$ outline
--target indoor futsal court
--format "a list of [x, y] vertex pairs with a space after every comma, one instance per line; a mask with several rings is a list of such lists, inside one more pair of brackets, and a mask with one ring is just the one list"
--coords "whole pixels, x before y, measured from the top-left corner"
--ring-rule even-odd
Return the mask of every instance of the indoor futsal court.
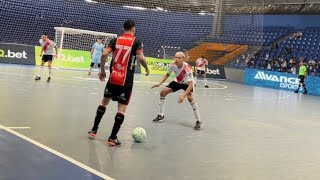
[[[311, 112], [317, 112], [320, 105], [319, 97], [296, 94], [291, 92], [248, 86], [221, 81], [209, 81], [210, 88], [204, 89], [200, 81], [195, 90], [195, 94], [204, 126], [202, 130], [197, 131], [193, 130], [194, 120], [190, 105], [186, 100], [181, 104], [177, 104], [177, 97], [181, 92], [168, 96], [165, 111], [166, 120], [161, 123], [153, 123], [152, 119], [157, 115], [160, 88], [150, 89], [154, 82], [158, 82], [161, 76], [136, 75], [132, 100], [126, 114], [126, 118], [119, 135], [122, 142], [121, 147], [110, 147], [106, 145], [106, 138], [110, 131], [116, 111], [116, 103], [111, 102], [103, 119], [96, 140], [90, 140], [87, 136], [87, 132], [91, 126], [97, 106], [101, 99], [105, 84], [97, 80], [97, 71], [88, 76], [85, 71], [54, 70], [52, 80], [49, 84], [44, 79], [37, 82], [33, 81], [38, 69], [32, 66], [6, 65], [1, 64], [0, 69], [1, 104], [0, 115], [0, 180], [18, 180], [22, 179], [45, 180], [96, 180], [100, 179], [139, 180], [143, 179], [164, 180], [175, 180], [179, 179], [190, 180], [244, 180], [248, 179], [263, 180], [282, 180], [301, 179], [316, 180], [320, 178], [319, 170], [320, 150], [319, 142], [320, 132], [319, 116]], [[143, 127], [147, 133], [146, 143], [135, 143], [130, 135], [134, 127]]]

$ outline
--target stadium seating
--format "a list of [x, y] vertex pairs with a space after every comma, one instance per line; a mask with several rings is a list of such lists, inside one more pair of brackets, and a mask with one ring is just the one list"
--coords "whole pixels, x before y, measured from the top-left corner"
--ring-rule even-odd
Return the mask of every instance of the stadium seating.
[[156, 57], [161, 46], [179, 47], [184, 50], [192, 47], [197, 40], [205, 35], [210, 34], [212, 28], [213, 16], [201, 16], [196, 14], [171, 12], [159, 12], [147, 10], [143, 11], [130, 9], [114, 6], [109, 6], [93, 3], [87, 3], [84, 1], [71, 1], [59, 0], [53, 1], [39, 0], [37, 1], [21, 1], [21, 5], [17, 7], [15, 1], [8, 1], [4, 6], [0, 6], [0, 15], [3, 22], [10, 23], [0, 27], [0, 42], [5, 43], [12, 43], [38, 45], [38, 40], [42, 32], [47, 32], [50, 38], [54, 38], [55, 32], [54, 27], [58, 26], [112, 33], [121, 34], [123, 22], [127, 19], [134, 19], [137, 23], [137, 37], [143, 40], [146, 55]]
[[262, 27], [254, 27], [254, 30], [252, 27], [244, 26], [240, 26], [239, 28], [227, 34], [217, 37], [204, 39], [206, 40], [203, 41], [212, 42], [229, 43], [245, 45], [257, 46], [264, 45], [262, 46], [267, 46], [271, 44], [275, 41], [283, 37], [287, 34], [293, 30], [293, 27], [270, 26]]

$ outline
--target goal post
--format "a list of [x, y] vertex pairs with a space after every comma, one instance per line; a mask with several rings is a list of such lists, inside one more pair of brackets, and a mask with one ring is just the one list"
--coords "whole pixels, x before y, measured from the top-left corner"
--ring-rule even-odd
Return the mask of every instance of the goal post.
[[88, 69], [91, 62], [91, 56], [90, 52], [93, 44], [96, 42], [98, 38], [102, 38], [105, 45], [109, 43], [111, 39], [116, 38], [117, 34], [101, 32], [87, 30], [70, 28], [64, 27], [54, 27], [55, 31], [55, 42], [58, 47], [58, 54], [57, 61], [53, 64], [56, 68], [71, 69]]

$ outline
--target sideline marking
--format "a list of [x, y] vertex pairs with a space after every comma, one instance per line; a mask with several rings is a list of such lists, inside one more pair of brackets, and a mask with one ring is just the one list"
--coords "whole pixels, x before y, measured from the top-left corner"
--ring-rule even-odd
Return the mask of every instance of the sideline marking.
[[0, 125], [0, 129], [2, 129], [27, 141], [41, 148], [58, 156], [76, 165], [81, 168], [90, 172], [98, 176], [107, 180], [115, 180], [110, 177], [98, 171], [83, 164], [61, 153], [46, 146], [36, 141], [21, 134], [7, 127]]

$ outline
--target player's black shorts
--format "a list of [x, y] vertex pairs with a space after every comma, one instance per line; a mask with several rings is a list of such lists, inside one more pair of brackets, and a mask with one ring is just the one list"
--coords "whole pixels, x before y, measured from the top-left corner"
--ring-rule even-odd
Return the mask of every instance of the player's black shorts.
[[201, 70], [197, 70], [197, 74], [202, 74], [202, 75], [206, 74], [206, 72]]
[[305, 76], [301, 75], [299, 75], [300, 84], [301, 82], [303, 84], [305, 80]]
[[130, 100], [132, 91], [132, 87], [130, 87], [114, 85], [108, 82], [105, 88], [104, 97], [106, 98], [110, 98], [114, 101], [116, 101], [122, 104], [127, 105], [128, 105]]
[[42, 61], [45, 62], [51, 61], [50, 62], [53, 60], [53, 55], [43, 55], [42, 57]]
[[[185, 84], [178, 83], [174, 81], [173, 81], [169, 83], [166, 87], [170, 88], [173, 92], [175, 92], [182, 89], [182, 90], [186, 91], [189, 85]], [[193, 92], [193, 89], [190, 91]]]

